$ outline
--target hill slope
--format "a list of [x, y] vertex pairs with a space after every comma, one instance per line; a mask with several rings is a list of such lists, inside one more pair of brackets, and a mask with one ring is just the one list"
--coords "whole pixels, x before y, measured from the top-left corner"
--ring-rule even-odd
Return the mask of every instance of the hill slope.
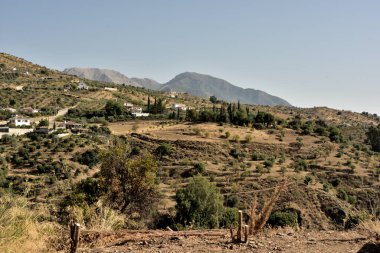
[[153, 90], [157, 90], [163, 85], [156, 81], [148, 78], [130, 78], [130, 80], [136, 83], [141, 85], [141, 86], [146, 88], [149, 89]]
[[124, 84], [141, 87], [141, 85], [129, 79], [128, 77], [117, 71], [105, 69], [91, 68], [79, 68], [75, 67], [73, 68], [66, 68], [63, 72], [68, 74], [75, 75], [79, 77], [97, 81], [106, 82], [112, 82], [118, 84]]
[[232, 101], [237, 102], [239, 99], [241, 103], [248, 104], [271, 105], [280, 105], [291, 106], [288, 102], [282, 99], [259, 90], [251, 89], [245, 89], [236, 86], [224, 80], [207, 75], [190, 72], [186, 72], [176, 76], [175, 78], [162, 86], [161, 90], [166, 91], [173, 90], [173, 91], [189, 93], [196, 96], [208, 97], [213, 95], [220, 99], [227, 101]]

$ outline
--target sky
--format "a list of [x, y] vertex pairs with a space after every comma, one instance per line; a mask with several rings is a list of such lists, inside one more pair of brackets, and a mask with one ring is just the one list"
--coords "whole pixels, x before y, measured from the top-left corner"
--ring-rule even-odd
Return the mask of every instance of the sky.
[[376, 0], [193, 0], [56, 0], [0, 0], [0, 51], [12, 54], [41, 65], [60, 70], [70, 67], [97, 67], [117, 70], [130, 77], [147, 77], [165, 83], [178, 74], [187, 71], [207, 74], [224, 79], [237, 86], [262, 90], [285, 99], [295, 106], [302, 107], [327, 106], [332, 108], [380, 114], [380, 1]]

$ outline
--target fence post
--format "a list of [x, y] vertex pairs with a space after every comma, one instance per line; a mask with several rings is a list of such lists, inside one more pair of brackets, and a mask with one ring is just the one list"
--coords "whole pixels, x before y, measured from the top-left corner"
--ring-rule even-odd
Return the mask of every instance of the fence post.
[[239, 216], [238, 221], [238, 226], [237, 237], [237, 241], [240, 242], [242, 241], [242, 237], [243, 225], [243, 213], [240, 209], [238, 212]]
[[244, 227], [244, 242], [247, 243], [248, 243], [248, 239], [249, 227], [250, 226], [246, 225]]
[[71, 248], [70, 253], [76, 253], [78, 247], [79, 241], [79, 234], [80, 224], [78, 223], [71, 223], [70, 226], [70, 230]]

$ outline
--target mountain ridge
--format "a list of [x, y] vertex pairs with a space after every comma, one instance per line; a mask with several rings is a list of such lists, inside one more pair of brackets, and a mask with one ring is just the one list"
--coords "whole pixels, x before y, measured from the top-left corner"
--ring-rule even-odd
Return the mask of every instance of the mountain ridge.
[[133, 81], [129, 78], [123, 74], [117, 71], [108, 69], [93, 68], [73, 67], [71, 68], [67, 68], [63, 70], [64, 73], [78, 76], [79, 77], [92, 80], [106, 82], [112, 82], [118, 84], [123, 84], [135, 86], [139, 87], [143, 87], [141, 85]]
[[107, 82], [112, 82], [118, 84], [123, 84], [146, 88], [149, 89], [163, 91], [171, 91], [184, 93], [188, 93], [195, 96], [204, 97], [216, 96], [219, 99], [229, 102], [235, 102], [239, 101], [242, 103], [247, 104], [268, 105], [272, 106], [276, 105], [291, 106], [291, 104], [285, 100], [277, 96], [272, 95], [263, 91], [250, 88], [242, 88], [223, 79], [204, 74], [193, 72], [184, 72], [175, 76], [175, 77], [166, 83], [162, 84], [152, 79], [146, 78], [130, 78], [123, 74], [117, 71], [107, 69], [91, 68], [66, 68], [63, 72], [65, 73], [92, 80]]
[[219, 99], [231, 102], [235, 102], [239, 101], [246, 104], [273, 105], [280, 105], [291, 106], [291, 104], [285, 100], [279, 97], [271, 95], [263, 91], [250, 88], [244, 88], [234, 85], [223, 79], [207, 75], [194, 72], [185, 72], [176, 76], [171, 80], [162, 86], [160, 90], [167, 91], [171, 90], [179, 92], [186, 92], [196, 96], [200, 96], [204, 97], [215, 96]]

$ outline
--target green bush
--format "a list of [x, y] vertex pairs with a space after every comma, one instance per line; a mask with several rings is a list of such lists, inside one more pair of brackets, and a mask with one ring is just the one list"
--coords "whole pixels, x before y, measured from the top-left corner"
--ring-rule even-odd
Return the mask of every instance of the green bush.
[[176, 221], [182, 226], [186, 226], [191, 224], [195, 227], [202, 228], [217, 228], [223, 226], [227, 226], [236, 221], [237, 210], [225, 208], [223, 205], [223, 197], [214, 183], [210, 182], [207, 178], [198, 175], [191, 178], [189, 183], [186, 188], [179, 189], [176, 194]]
[[260, 161], [265, 159], [265, 156], [263, 154], [256, 152], [255, 151], [252, 155], [252, 160], [255, 161]]
[[278, 226], [283, 227], [287, 226], [294, 227], [298, 226], [298, 216], [296, 212], [288, 211], [274, 211], [270, 216], [268, 222], [271, 226]]
[[96, 165], [100, 162], [100, 155], [98, 150], [87, 150], [81, 154], [77, 154], [75, 158], [80, 164], [86, 165], [91, 168]]
[[166, 143], [165, 143], [163, 144], [162, 144], [158, 147], [156, 148], [155, 153], [157, 155], [161, 157], [166, 155], [170, 155], [172, 152], [172, 146], [170, 144]]
[[194, 165], [194, 169], [197, 173], [202, 174], [205, 172], [205, 165], [202, 163], [198, 163]]
[[368, 219], [368, 214], [366, 213], [359, 213], [357, 214], [350, 214], [349, 213], [348, 218], [345, 224], [345, 228], [347, 229], [351, 229], [356, 227], [362, 222]]

